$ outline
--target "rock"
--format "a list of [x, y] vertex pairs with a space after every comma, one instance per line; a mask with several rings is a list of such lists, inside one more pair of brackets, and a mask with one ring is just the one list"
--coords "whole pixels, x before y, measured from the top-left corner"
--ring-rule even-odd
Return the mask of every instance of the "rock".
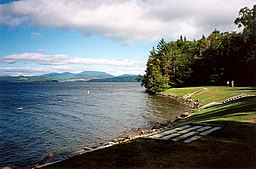
[[115, 142], [108, 142], [108, 145], [112, 146], [113, 145], [118, 144]]
[[107, 142], [103, 142], [99, 144], [102, 146], [106, 146], [110, 144]]
[[174, 122], [170, 120], [168, 120], [167, 125], [169, 126], [172, 125], [170, 126], [174, 125]]
[[141, 134], [146, 134], [150, 132], [147, 130], [142, 130], [140, 134], [143, 135]]
[[86, 151], [91, 150], [93, 149], [89, 147], [87, 147], [82, 148]]
[[133, 139], [133, 136], [131, 135], [127, 135], [126, 138], [129, 139]]
[[151, 130], [154, 129], [160, 129], [162, 125], [163, 124], [156, 122], [158, 123], [155, 123]]
[[46, 158], [50, 159], [51, 158], [56, 158], [60, 156], [60, 154], [58, 153], [51, 153], [47, 155]]
[[58, 158], [62, 155], [59, 153], [54, 152], [49, 154], [40, 161], [39, 160], [37, 164], [40, 165], [45, 163], [49, 160], [54, 158]]
[[180, 116], [176, 116], [174, 121], [172, 122], [176, 122], [182, 119]]
[[118, 139], [113, 139], [113, 142], [118, 142]]
[[185, 112], [183, 113], [182, 113], [180, 117], [183, 118], [185, 118], [193, 113], [189, 112]]
[[133, 128], [130, 130], [135, 131], [141, 131], [143, 129], [141, 128]]
[[121, 137], [116, 139], [119, 141], [117, 142], [122, 142], [126, 139], [122, 137]]
[[95, 149], [99, 147], [95, 145], [91, 147], [93, 148], [91, 149]]

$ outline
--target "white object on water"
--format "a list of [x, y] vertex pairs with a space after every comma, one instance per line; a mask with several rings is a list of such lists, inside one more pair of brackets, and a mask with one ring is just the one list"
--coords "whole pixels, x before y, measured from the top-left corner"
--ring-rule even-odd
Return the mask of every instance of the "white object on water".
[[86, 92], [89, 94], [90, 94], [90, 91]]

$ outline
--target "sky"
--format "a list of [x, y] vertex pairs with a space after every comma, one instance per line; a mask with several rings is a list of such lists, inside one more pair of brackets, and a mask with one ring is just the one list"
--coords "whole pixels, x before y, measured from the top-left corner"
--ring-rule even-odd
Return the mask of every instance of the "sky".
[[20, 76], [18, 75], [31, 76], [56, 72], [60, 73], [67, 72], [78, 73], [84, 71], [101, 71], [109, 73], [113, 75], [132, 74], [144, 74], [149, 53], [153, 46], [156, 46], [160, 39], [163, 38], [167, 41], [176, 41], [181, 35], [186, 36], [187, 40], [199, 39], [203, 34], [207, 36], [215, 29], [222, 31], [220, 32], [233, 31], [240, 31], [234, 23], [235, 18], [237, 18], [239, 10], [244, 7], [252, 8], [256, 0], [147, 0], [15, 0], [0, 0], [0, 76]]

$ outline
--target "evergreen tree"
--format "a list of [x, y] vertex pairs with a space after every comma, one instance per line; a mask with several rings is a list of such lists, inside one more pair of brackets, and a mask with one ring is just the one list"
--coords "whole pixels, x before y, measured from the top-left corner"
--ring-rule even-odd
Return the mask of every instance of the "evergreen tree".
[[[152, 93], [158, 93], [163, 91], [168, 88], [169, 88], [168, 83], [168, 77], [164, 75], [163, 74], [161, 68], [161, 60], [159, 59], [159, 55], [155, 49], [154, 48], [150, 51], [150, 55], [147, 64], [146, 74], [144, 76], [142, 82], [142, 86], [144, 86], [147, 90], [147, 92]], [[163, 42], [162, 40], [158, 43], [160, 44]], [[158, 46], [158, 50], [159, 48], [161, 46]]]
[[208, 37], [202, 36], [200, 40], [187, 41], [186, 38], [181, 35], [179, 39], [175, 42], [166, 43], [163, 38], [159, 42], [155, 51], [155, 47], [150, 51], [149, 60], [148, 58], [146, 73], [143, 78], [142, 85], [146, 88], [148, 92], [157, 93], [162, 91], [169, 87], [193, 86], [200, 85], [225, 85], [227, 80], [234, 80], [237, 86], [256, 86], [256, 8], [255, 4], [252, 9], [246, 7], [241, 9], [239, 13], [239, 17], [234, 21], [239, 27], [243, 27], [243, 33], [230, 32], [232, 33], [226, 32], [222, 33], [215, 29]]

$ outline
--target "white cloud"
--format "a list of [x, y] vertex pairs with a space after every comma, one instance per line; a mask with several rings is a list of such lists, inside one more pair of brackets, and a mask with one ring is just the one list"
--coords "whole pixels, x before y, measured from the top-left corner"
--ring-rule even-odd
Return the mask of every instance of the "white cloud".
[[33, 76], [45, 74], [50, 73], [61, 73], [66, 72], [79, 73], [85, 71], [90, 71], [92, 70], [101, 71], [112, 74], [113, 75], [132, 74], [143, 74], [144, 72], [145, 67], [123, 67], [125, 68], [119, 67], [113, 67], [109, 66], [99, 67], [95, 66], [97, 67], [87, 66], [87, 67], [67, 66], [53, 66], [51, 67], [42, 67], [44, 68], [38, 67], [10, 67], [0, 68], [0, 76], [21, 76], [19, 75], [26, 76]]
[[58, 54], [56, 55], [46, 55], [39, 53], [25, 53], [21, 54], [16, 54], [4, 56], [1, 59], [2, 62], [9, 63], [11, 64], [14, 63], [21, 61], [26, 61], [35, 62], [40, 64], [49, 65], [53, 65], [64, 64], [69, 61], [70, 57], [63, 55]]
[[22, 54], [16, 54], [4, 56], [2, 56], [1, 60], [2, 62], [12, 64], [18, 62], [27, 62], [27, 61], [36, 63], [42, 65], [68, 65], [72, 64], [83, 65], [103, 65], [118, 66], [129, 67], [140, 66], [145, 63], [121, 58], [119, 59], [101, 59], [89, 58], [73, 57], [61, 54], [47, 55], [48, 54], [36, 53], [24, 53]]
[[19, 75], [28, 76], [39, 75], [49, 73], [53, 73], [54, 71], [53, 69], [45, 68], [39, 68], [23, 67], [7, 67], [5, 68], [0, 68], [0, 75], [3, 76], [21, 76]]
[[229, 31], [237, 28], [233, 23], [234, 19], [238, 16], [238, 12], [240, 8], [247, 6], [251, 8], [254, 3], [253, 0], [228, 0], [224, 1], [220, 0], [162, 0], [112, 0], [85, 0], [24, 0], [6, 4], [0, 6], [0, 24], [6, 24], [12, 26], [17, 26], [23, 23], [31, 25], [46, 27], [51, 27], [65, 29], [76, 29], [88, 36], [92, 34], [114, 39], [118, 39], [127, 42], [138, 40], [146, 41], [149, 40], [157, 40], [162, 37], [169, 38], [176, 38], [183, 34], [190, 38], [197, 38], [204, 34], [209, 34], [212, 30], [216, 28], [222, 31]]
[[42, 37], [41, 33], [37, 32], [32, 32], [31, 35], [31, 37], [35, 39], [40, 38]]
[[[103, 59], [85, 58], [73, 57], [65, 55], [60, 54], [52, 55], [48, 55], [40, 53], [24, 53], [22, 54], [17, 54], [2, 56], [0, 60], [3, 63], [8, 63], [11, 65], [19, 65], [19, 67], [15, 67], [1, 68], [0, 71], [0, 75], [37, 75], [46, 73], [57, 72], [67, 72], [65, 71], [76, 73], [88, 70], [92, 70], [103, 71], [114, 75], [127, 74], [143, 74], [145, 69], [145, 63], [121, 58], [119, 59]], [[25, 67], [21, 68], [21, 65], [30, 65], [30, 67]], [[30, 62], [30, 64], [27, 63]]]

